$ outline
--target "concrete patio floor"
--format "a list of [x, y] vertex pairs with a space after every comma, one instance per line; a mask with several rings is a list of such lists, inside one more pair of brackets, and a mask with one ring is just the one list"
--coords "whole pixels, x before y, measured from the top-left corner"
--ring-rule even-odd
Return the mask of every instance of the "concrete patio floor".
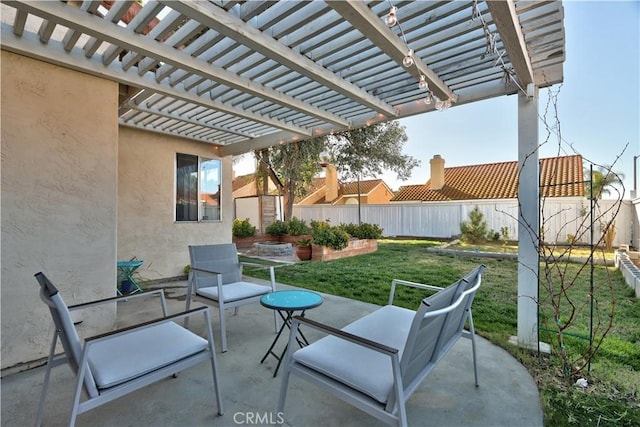
[[[219, 353], [219, 332], [216, 308], [211, 308], [225, 415], [217, 416], [210, 364], [204, 363], [183, 372], [176, 378], [168, 378], [120, 399], [80, 415], [77, 420], [78, 426], [219, 426], [279, 424], [281, 420], [276, 412], [282, 369], [276, 378], [272, 377], [277, 361], [271, 356], [261, 364], [260, 360], [274, 338], [272, 311], [257, 304], [241, 307], [239, 316], [227, 313], [228, 352]], [[461, 339], [409, 400], [407, 407], [409, 426], [512, 426], [535, 427], [544, 425], [537, 387], [525, 368], [504, 350], [478, 337], [479, 387], [474, 386], [470, 340]], [[284, 426], [378, 426], [380, 422], [296, 377], [291, 377], [284, 417]], [[40, 367], [1, 378], [1, 426], [33, 425], [45, 369]], [[58, 367], [53, 369], [43, 426], [67, 425], [72, 400], [73, 378], [69, 367]], [[307, 312], [307, 317], [340, 327], [374, 310], [377, 306], [325, 294], [323, 304]], [[156, 317], [160, 314], [160, 301], [156, 298], [141, 298], [119, 303], [118, 309], [119, 327]], [[184, 310], [186, 282], [169, 282], [156, 286], [165, 288], [170, 313]], [[203, 334], [202, 323], [192, 322], [191, 330]], [[309, 330], [306, 335], [312, 340], [320, 336]], [[284, 285], [278, 285], [278, 289], [289, 289]]]

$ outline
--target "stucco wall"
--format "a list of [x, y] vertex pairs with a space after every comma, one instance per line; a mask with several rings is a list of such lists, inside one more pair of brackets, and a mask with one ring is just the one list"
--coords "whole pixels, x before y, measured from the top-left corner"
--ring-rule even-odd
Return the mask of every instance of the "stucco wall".
[[393, 193], [388, 190], [384, 185], [380, 184], [381, 185], [376, 186], [369, 196], [367, 202], [367, 203], [372, 204], [384, 204], [389, 202], [393, 196]]
[[232, 165], [230, 159], [222, 159], [221, 222], [179, 223], [174, 221], [175, 205], [175, 170], [176, 152], [210, 158], [218, 158], [213, 146], [182, 139], [125, 127], [120, 127], [119, 168], [118, 232], [117, 256], [119, 260], [127, 260], [135, 256], [145, 262], [139, 271], [143, 279], [158, 279], [182, 275], [184, 266], [189, 264], [188, 244], [230, 243], [233, 217], [232, 192]]
[[[50, 314], [38, 296], [38, 286], [33, 275], [42, 270], [58, 286], [66, 302], [72, 304], [114, 295], [117, 180], [117, 84], [3, 51], [1, 55], [1, 128], [2, 146], [1, 271], [2, 369], [41, 358], [47, 354], [53, 330]], [[84, 321], [79, 328], [81, 334], [93, 334], [111, 326], [115, 317], [115, 308], [82, 313]]]

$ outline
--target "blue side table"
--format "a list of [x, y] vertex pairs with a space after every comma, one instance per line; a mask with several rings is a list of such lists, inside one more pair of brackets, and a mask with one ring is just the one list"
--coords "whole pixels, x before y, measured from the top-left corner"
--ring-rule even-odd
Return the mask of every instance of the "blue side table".
[[118, 297], [123, 295], [118, 285], [120, 285], [122, 281], [127, 280], [132, 284], [132, 290], [128, 293], [144, 292], [132, 276], [135, 271], [143, 264], [143, 261], [138, 260], [132, 261], [118, 261], [116, 266], [118, 271], [117, 276], [117, 283], [116, 288]]
[[[288, 342], [280, 355], [276, 354], [273, 350], [281, 335], [285, 327], [291, 328], [293, 313], [299, 310], [302, 317], [306, 310], [317, 307], [322, 304], [323, 298], [319, 293], [302, 290], [282, 290], [263, 295], [259, 303], [265, 307], [277, 311], [283, 321], [283, 323], [278, 332], [270, 347], [261, 360], [261, 364], [271, 353], [278, 361], [273, 377], [276, 377], [278, 370], [287, 350]], [[298, 336], [295, 337], [299, 347], [310, 344], [300, 329], [298, 329]]]

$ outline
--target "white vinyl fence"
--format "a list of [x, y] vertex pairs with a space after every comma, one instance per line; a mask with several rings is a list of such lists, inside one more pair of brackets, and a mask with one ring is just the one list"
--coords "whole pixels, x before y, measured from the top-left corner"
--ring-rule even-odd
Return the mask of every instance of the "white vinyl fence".
[[[447, 239], [460, 234], [460, 223], [469, 219], [469, 212], [478, 207], [488, 224], [488, 228], [500, 233], [501, 227], [508, 227], [510, 240], [518, 240], [518, 200], [508, 200], [485, 200], [369, 205], [364, 204], [360, 206], [362, 222], [376, 224], [383, 228], [383, 236], [403, 236], [441, 238]], [[577, 236], [577, 241], [588, 244], [590, 236], [589, 223], [589, 200], [582, 198], [568, 198], [556, 199], [548, 198], [542, 202], [540, 223], [543, 227], [544, 239], [549, 242], [566, 242], [572, 236]], [[293, 215], [308, 222], [312, 220], [328, 220], [333, 225], [358, 222], [358, 205], [317, 205], [313, 206], [294, 206]], [[616, 233], [613, 245], [632, 244], [634, 224], [633, 207], [631, 201], [623, 201], [616, 216], [615, 223]], [[616, 214], [616, 200], [598, 200], [594, 212], [594, 218], [604, 222]], [[600, 223], [594, 222], [594, 242], [598, 241], [602, 233]]]

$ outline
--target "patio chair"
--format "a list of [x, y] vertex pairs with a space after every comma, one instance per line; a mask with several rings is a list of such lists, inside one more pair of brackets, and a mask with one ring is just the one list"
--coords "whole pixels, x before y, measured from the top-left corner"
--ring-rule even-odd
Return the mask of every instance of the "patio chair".
[[[340, 330], [305, 317], [295, 317], [292, 326], [277, 410], [281, 414], [284, 410], [290, 374], [294, 374], [315, 384], [350, 404], [390, 425], [407, 426], [406, 401], [462, 335], [471, 339], [475, 380], [478, 387], [474, 331], [471, 308], [475, 294], [479, 287], [484, 266], [479, 266], [468, 275], [444, 289], [437, 287], [399, 280], [393, 280], [389, 304], [357, 320]], [[423, 300], [416, 311], [392, 306], [395, 288], [399, 284], [423, 289], [438, 290], [435, 294]], [[294, 341], [299, 325], [319, 330], [329, 335], [306, 347], [295, 350]], [[463, 330], [468, 319], [469, 331]]]
[[[207, 245], [189, 246], [191, 268], [189, 274], [186, 301], [186, 309], [189, 310], [192, 298], [200, 302], [218, 307], [221, 333], [221, 351], [226, 353], [227, 349], [225, 309], [232, 308], [237, 316], [239, 306], [259, 302], [262, 295], [276, 291], [274, 267], [239, 261], [235, 243]], [[270, 286], [246, 282], [242, 280], [243, 265], [261, 268], [270, 268]], [[277, 319], [274, 311], [274, 330], [277, 331]]]
[[[68, 426], [74, 426], [78, 415], [172, 375], [201, 362], [211, 361], [218, 414], [222, 415], [223, 411], [209, 311], [206, 306], [186, 312], [167, 316], [164, 292], [159, 290], [100, 300], [68, 307], [55, 287], [41, 271], [35, 275], [40, 285], [40, 298], [49, 307], [55, 326], [35, 426], [41, 426], [49, 381], [52, 367], [68, 362], [76, 377], [75, 392]], [[126, 299], [130, 300], [155, 294], [159, 294], [164, 317], [81, 340], [70, 315], [71, 310], [83, 309]], [[207, 339], [200, 337], [175, 322], [194, 316], [202, 316], [207, 332]], [[58, 339], [62, 343], [63, 353], [56, 356], [55, 352]], [[83, 390], [85, 399], [81, 401]]]

